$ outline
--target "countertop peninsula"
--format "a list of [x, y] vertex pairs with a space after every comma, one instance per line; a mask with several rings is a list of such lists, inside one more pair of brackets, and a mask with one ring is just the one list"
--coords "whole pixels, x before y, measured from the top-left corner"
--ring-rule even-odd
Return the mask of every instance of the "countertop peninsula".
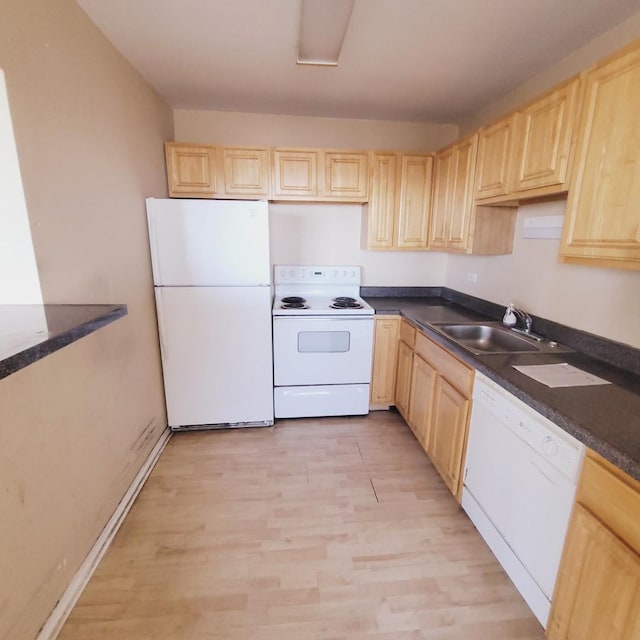
[[0, 305], [0, 380], [95, 331], [102, 327], [127, 314], [127, 306], [123, 304], [48, 304], [34, 305]]
[[[434, 288], [424, 291], [425, 295], [384, 295], [385, 289], [362, 289], [361, 294], [378, 314], [401, 315], [435, 341], [485, 375], [633, 477], [640, 481], [640, 350], [549, 321], [534, 317], [534, 330], [549, 339], [557, 341], [572, 350], [556, 353], [532, 353], [475, 355], [433, 329], [432, 323], [496, 321], [503, 309], [493, 304], [443, 288]], [[514, 365], [551, 364], [565, 362], [613, 383], [597, 386], [550, 388], [517, 371]]]

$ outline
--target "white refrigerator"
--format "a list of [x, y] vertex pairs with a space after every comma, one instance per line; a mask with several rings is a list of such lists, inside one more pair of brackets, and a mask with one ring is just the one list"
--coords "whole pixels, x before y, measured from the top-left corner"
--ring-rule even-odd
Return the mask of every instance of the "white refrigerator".
[[165, 392], [169, 426], [173, 430], [272, 425], [274, 421], [270, 270], [267, 203], [262, 201], [173, 200], [148, 198], [146, 203]]

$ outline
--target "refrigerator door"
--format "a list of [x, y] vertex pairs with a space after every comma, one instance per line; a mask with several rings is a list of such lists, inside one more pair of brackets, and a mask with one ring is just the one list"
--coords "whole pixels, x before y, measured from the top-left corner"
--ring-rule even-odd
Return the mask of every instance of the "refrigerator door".
[[155, 286], [249, 286], [270, 285], [268, 206], [265, 201], [217, 201], [149, 198], [146, 200], [154, 281]]
[[266, 287], [164, 287], [155, 289], [169, 426], [174, 429], [202, 425], [237, 426], [257, 425], [262, 426], [273, 424], [273, 393], [270, 297], [270, 289]]

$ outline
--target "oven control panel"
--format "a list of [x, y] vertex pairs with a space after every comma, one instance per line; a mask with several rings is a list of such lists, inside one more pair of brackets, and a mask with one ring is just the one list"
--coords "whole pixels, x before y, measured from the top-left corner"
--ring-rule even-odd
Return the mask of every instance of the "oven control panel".
[[304, 284], [339, 285], [354, 285], [358, 286], [360, 283], [361, 270], [360, 266], [317, 266], [275, 265], [274, 270], [274, 283], [296, 285]]

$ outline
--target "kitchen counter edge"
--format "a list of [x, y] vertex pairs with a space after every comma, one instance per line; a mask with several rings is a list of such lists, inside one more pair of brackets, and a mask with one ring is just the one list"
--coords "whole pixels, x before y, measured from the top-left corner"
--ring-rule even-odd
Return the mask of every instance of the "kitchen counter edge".
[[[0, 379], [7, 377], [64, 347], [128, 314], [127, 304], [45, 304], [43, 305], [0, 305], [0, 313], [4, 318], [0, 331], [0, 358]], [[35, 315], [46, 320], [47, 330], [29, 330], [23, 329]]]

